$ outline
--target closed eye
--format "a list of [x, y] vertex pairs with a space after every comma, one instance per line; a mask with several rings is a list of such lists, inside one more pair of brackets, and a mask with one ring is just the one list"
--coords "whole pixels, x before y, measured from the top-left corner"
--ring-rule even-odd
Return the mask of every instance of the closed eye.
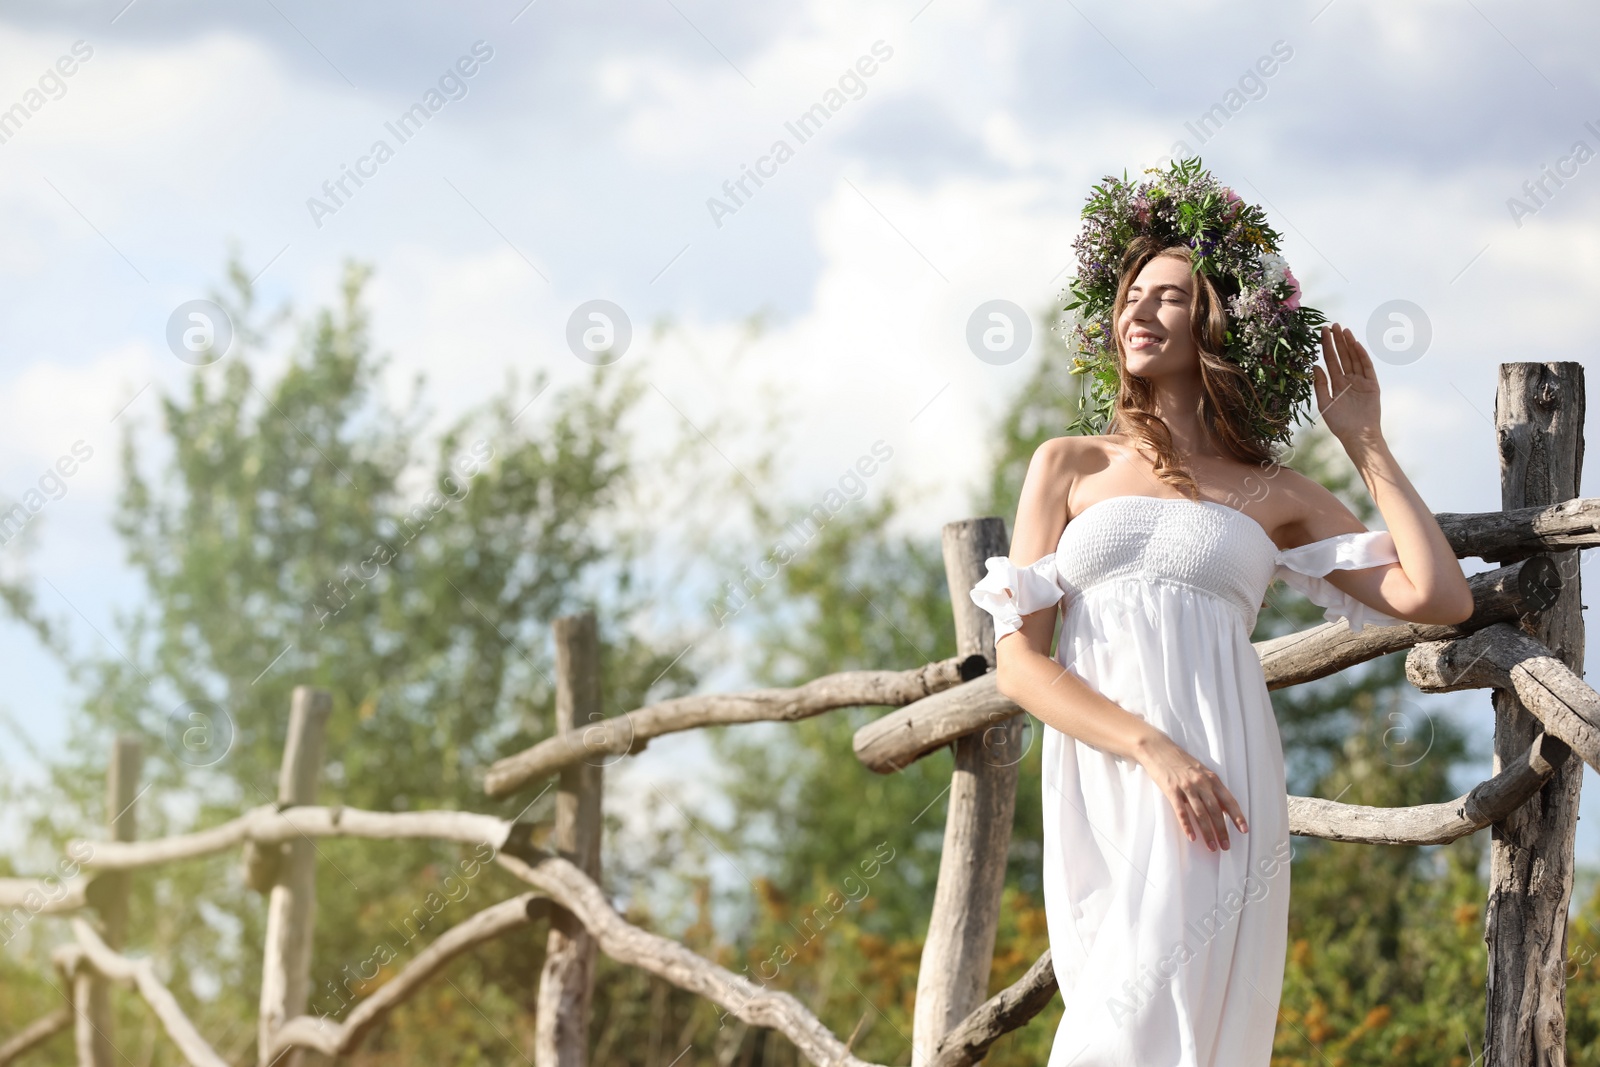
[[[1173, 285], [1164, 285], [1158, 287], [1162, 292], [1163, 297], [1171, 296], [1181, 300], [1187, 300], [1189, 293], [1180, 287]], [[1130, 302], [1143, 294], [1142, 287], [1136, 285], [1129, 288], [1127, 296]]]

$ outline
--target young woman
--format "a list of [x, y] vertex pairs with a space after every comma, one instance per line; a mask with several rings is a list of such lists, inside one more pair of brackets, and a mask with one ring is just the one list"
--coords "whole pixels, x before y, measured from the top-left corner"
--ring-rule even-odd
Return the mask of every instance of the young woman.
[[[1260, 662], [1249, 639], [1269, 584], [1280, 577], [1350, 625], [1460, 622], [1474, 610], [1469, 587], [1431, 512], [1393, 458], [1380, 429], [1378, 381], [1367, 353], [1346, 328], [1322, 327], [1314, 385], [1318, 410], [1361, 474], [1388, 527], [1370, 532], [1327, 488], [1273, 461], [1249, 358], [1228, 343], [1249, 333], [1237, 275], [1196, 270], [1196, 242], [1145, 233], [1127, 241], [1114, 265], [1115, 296], [1109, 314], [1116, 389], [1107, 432], [1047, 440], [1034, 455], [1021, 491], [1009, 558], [995, 557], [971, 598], [996, 617], [998, 688], [1043, 723], [1044, 887], [1049, 938], [1066, 1011], [1053, 1046], [1049, 1067], [1268, 1067], [1285, 965], [1290, 850], [1283, 754]], [[1298, 286], [1284, 269], [1291, 287], [1277, 290], [1280, 327], [1298, 310]], [[1058, 651], [1050, 655], [1057, 619], [1062, 623]]]

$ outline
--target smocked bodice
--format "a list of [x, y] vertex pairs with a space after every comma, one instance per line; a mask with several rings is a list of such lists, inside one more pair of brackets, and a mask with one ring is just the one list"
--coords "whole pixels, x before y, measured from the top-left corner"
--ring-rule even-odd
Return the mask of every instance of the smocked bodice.
[[988, 574], [971, 591], [971, 599], [995, 617], [996, 639], [1021, 628], [1021, 617], [1061, 601], [1065, 610], [1086, 599], [1112, 598], [1123, 583], [1167, 584], [1211, 597], [1236, 609], [1247, 634], [1253, 631], [1258, 611], [1272, 580], [1281, 579], [1323, 608], [1329, 622], [1344, 618], [1354, 632], [1366, 625], [1394, 625], [1400, 621], [1344, 593], [1323, 577], [1334, 569], [1358, 569], [1398, 562], [1398, 554], [1387, 530], [1367, 530], [1340, 534], [1291, 549], [1279, 549], [1261, 525], [1240, 510], [1214, 501], [1127, 494], [1098, 501], [1065, 525], [1056, 551], [1027, 566], [1014, 565], [1006, 556], [987, 559]]
[[1125, 581], [1175, 583], [1219, 598], [1238, 610], [1247, 632], [1253, 629], [1256, 613], [1275, 571], [1278, 548], [1258, 523], [1234, 508], [1216, 502], [1171, 498], [1120, 496], [1094, 503], [1066, 526], [1056, 553], [1057, 580], [1070, 601], [1095, 589]]

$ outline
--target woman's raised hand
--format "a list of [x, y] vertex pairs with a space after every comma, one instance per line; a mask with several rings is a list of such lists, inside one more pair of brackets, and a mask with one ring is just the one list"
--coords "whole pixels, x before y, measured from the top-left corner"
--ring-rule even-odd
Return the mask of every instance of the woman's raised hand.
[[1314, 388], [1318, 409], [1330, 432], [1342, 442], [1381, 438], [1380, 413], [1380, 388], [1371, 357], [1350, 330], [1336, 323], [1322, 327], [1321, 338], [1325, 366], [1313, 365]]
[[1164, 734], [1156, 732], [1143, 742], [1138, 760], [1141, 765], [1168, 798], [1182, 828], [1191, 840], [1202, 838], [1210, 850], [1229, 849], [1227, 821], [1230, 817], [1241, 833], [1249, 832], [1242, 809], [1215, 771], [1198, 760]]

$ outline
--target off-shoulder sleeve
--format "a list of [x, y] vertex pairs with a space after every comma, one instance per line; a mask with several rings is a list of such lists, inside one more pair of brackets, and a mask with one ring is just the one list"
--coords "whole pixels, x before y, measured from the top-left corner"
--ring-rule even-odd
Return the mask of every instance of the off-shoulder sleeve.
[[1280, 578], [1324, 609], [1328, 622], [1347, 617], [1351, 632], [1359, 632], [1365, 624], [1382, 626], [1399, 624], [1403, 622], [1357, 600], [1328, 582], [1323, 576], [1336, 569], [1353, 570], [1399, 562], [1398, 555], [1389, 532], [1385, 530], [1372, 530], [1338, 535], [1295, 548], [1278, 551], [1274, 579]]
[[974, 603], [994, 616], [996, 640], [1022, 628], [1022, 616], [1042, 610], [1060, 601], [1064, 591], [1056, 579], [1055, 552], [1025, 567], [1019, 567], [1002, 555], [986, 559], [987, 575], [973, 586], [969, 594]]

